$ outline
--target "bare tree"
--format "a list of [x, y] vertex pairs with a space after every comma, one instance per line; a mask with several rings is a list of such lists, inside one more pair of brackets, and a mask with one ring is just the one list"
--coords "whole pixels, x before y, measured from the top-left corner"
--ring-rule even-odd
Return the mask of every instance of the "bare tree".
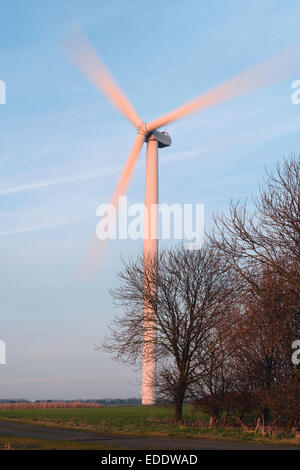
[[[239, 276], [243, 286], [240, 307], [237, 311], [236, 318], [230, 330], [232, 335], [231, 350], [233, 364], [238, 372], [236, 379], [236, 389], [255, 397], [257, 408], [262, 413], [265, 423], [269, 418], [270, 414], [280, 416], [280, 409], [293, 410], [294, 418], [300, 405], [294, 399], [299, 388], [299, 372], [293, 370], [291, 359], [291, 342], [299, 337], [300, 284], [300, 158], [292, 154], [281, 165], [277, 164], [275, 173], [267, 173], [264, 186], [260, 187], [259, 195], [253, 198], [255, 210], [250, 214], [246, 204], [231, 203], [229, 217], [222, 214], [215, 217], [216, 226], [210, 240], [217, 251], [223, 255], [229, 268], [234, 270]], [[284, 407], [283, 402], [291, 404]]]
[[121, 312], [111, 323], [109, 336], [102, 344], [102, 349], [113, 354], [116, 359], [136, 365], [140, 363], [143, 345], [143, 330], [148, 327], [143, 318], [143, 305], [154, 313], [155, 335], [144, 335], [149, 340], [149, 350], [153, 350], [154, 343], [157, 366], [156, 388], [158, 396], [173, 402], [176, 421], [182, 420], [182, 407], [184, 400], [192, 386], [206, 372], [209, 350], [208, 345], [213, 343], [218, 324], [231, 307], [233, 299], [234, 285], [228, 273], [223, 267], [221, 258], [208, 246], [196, 251], [189, 251], [180, 246], [161, 252], [156, 263], [150, 258], [144, 264], [142, 255], [123, 263], [123, 270], [119, 273], [120, 287], [112, 291], [111, 294], [117, 306], [121, 308]]
[[288, 159], [284, 160], [283, 165], [277, 165], [275, 174], [267, 172], [265, 184], [260, 190], [258, 197], [253, 198], [255, 209], [254, 214], [249, 214], [246, 204], [236, 203], [231, 203], [229, 217], [222, 214], [215, 217], [216, 227], [211, 238], [213, 244], [226, 258], [229, 265], [238, 272], [248, 282], [255, 283], [257, 268], [263, 264], [268, 266], [275, 272], [279, 273], [288, 283], [290, 288], [300, 296], [300, 164], [300, 156], [291, 155]]
[[[244, 292], [241, 301], [240, 308], [231, 319], [232, 325], [230, 332], [229, 354], [231, 358], [231, 367], [234, 387], [236, 391], [252, 396], [253, 411], [257, 411], [263, 424], [267, 424], [271, 415], [279, 421], [282, 416], [276, 403], [283, 402], [289, 403], [289, 408], [294, 410], [293, 419], [295, 415], [295, 409], [299, 409], [298, 399], [294, 401], [296, 394], [291, 388], [297, 384], [297, 373], [291, 360], [291, 344], [300, 331], [299, 301], [297, 295], [290, 292], [287, 281], [283, 281], [280, 275], [263, 266], [256, 276], [256, 284], [248, 284], [248, 290]], [[290, 419], [289, 412], [285, 412], [285, 419]], [[287, 404], [282, 410], [287, 409]]]
[[[224, 411], [228, 419], [229, 413], [242, 424], [248, 413], [255, 414], [262, 426], [269, 423], [272, 415], [272, 423], [287, 427], [297, 426], [300, 408], [299, 399], [299, 371], [291, 361], [292, 343], [300, 330], [299, 301], [297, 295], [291, 292], [288, 285], [277, 272], [273, 272], [261, 265], [261, 271], [256, 273], [256, 281], [247, 285], [247, 289], [243, 289], [238, 293], [238, 301], [218, 326], [219, 334], [216, 341], [209, 347], [210, 354], [207, 355], [207, 373], [203, 374], [194, 385], [195, 404], [211, 414], [211, 424], [217, 424]], [[215, 356], [219, 357], [221, 361], [215, 361]]]

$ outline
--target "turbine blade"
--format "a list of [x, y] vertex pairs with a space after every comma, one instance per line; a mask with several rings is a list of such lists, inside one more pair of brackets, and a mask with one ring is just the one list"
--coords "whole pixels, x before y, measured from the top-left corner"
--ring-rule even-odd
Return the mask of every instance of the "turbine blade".
[[200, 111], [218, 104], [246, 94], [280, 82], [292, 76], [293, 73], [297, 72], [299, 65], [299, 45], [296, 45], [282, 51], [250, 69], [197, 97], [159, 118], [147, 123], [147, 130], [150, 132], [171, 122], [195, 112]]
[[145, 135], [138, 133], [130, 153], [127, 160], [125, 164], [117, 185], [114, 193], [111, 199], [111, 203], [118, 209], [118, 202], [119, 196], [123, 195], [126, 191], [132, 177], [139, 155], [143, 144], [145, 140]]
[[[138, 133], [130, 153], [124, 167], [110, 202], [115, 210], [115, 214], [117, 213], [119, 204], [119, 197], [125, 193], [128, 187], [134, 171], [141, 149], [145, 139], [144, 135]], [[84, 277], [94, 277], [98, 271], [102, 260], [105, 254], [109, 238], [102, 240], [95, 235], [91, 241], [89, 246], [84, 255], [82, 261], [79, 271], [80, 275]], [[111, 228], [115, 227], [115, 221], [111, 217], [107, 221]]]
[[92, 46], [87, 38], [79, 28], [76, 28], [68, 38], [64, 42], [62, 45], [62, 49], [64, 53], [85, 75], [115, 106], [120, 111], [130, 120], [135, 127], [137, 127], [142, 124], [142, 121], [123, 92], [112, 77]]

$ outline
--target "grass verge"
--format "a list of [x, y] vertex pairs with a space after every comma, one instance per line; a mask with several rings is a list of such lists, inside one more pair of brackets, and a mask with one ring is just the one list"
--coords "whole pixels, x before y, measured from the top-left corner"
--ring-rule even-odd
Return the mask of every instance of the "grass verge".
[[99, 443], [91, 442], [63, 441], [47, 440], [18, 437], [6, 436], [0, 436], [0, 450], [108, 450], [121, 449], [116, 447], [111, 446], [106, 446]]
[[[245, 431], [238, 427], [228, 427], [220, 426], [216, 427], [198, 426], [197, 422], [206, 418], [202, 413], [190, 406], [184, 407], [183, 419], [195, 425], [170, 423], [167, 419], [172, 417], [173, 410], [167, 407], [153, 406], [149, 407], [135, 406], [114, 406], [89, 409], [24, 409], [0, 411], [0, 418], [31, 424], [62, 428], [85, 430], [89, 432], [122, 435], [134, 435], [205, 439], [211, 439], [270, 444], [295, 445], [300, 447], [300, 439], [287, 435], [280, 435], [275, 437], [263, 436], [259, 434]], [[95, 442], [90, 448], [96, 448]]]

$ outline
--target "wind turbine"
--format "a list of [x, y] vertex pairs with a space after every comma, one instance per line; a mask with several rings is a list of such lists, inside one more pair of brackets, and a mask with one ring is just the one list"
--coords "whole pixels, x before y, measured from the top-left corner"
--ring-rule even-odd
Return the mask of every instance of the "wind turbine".
[[[119, 197], [126, 192], [137, 162], [143, 143], [147, 143], [145, 194], [145, 208], [144, 259], [156, 260], [158, 251], [157, 228], [157, 213], [151, 211], [151, 207], [158, 204], [158, 149], [171, 145], [171, 139], [167, 132], [160, 132], [158, 129], [178, 119], [193, 113], [282, 81], [290, 77], [297, 70], [296, 66], [299, 62], [299, 50], [298, 46], [291, 47], [275, 55], [261, 63], [162, 116], [148, 123], [143, 122], [125, 95], [111, 76], [87, 38], [80, 30], [76, 29], [65, 41], [62, 48], [67, 56], [104, 95], [114, 104], [117, 109], [126, 116], [138, 131], [134, 143], [127, 159], [111, 200], [117, 210], [119, 202]], [[154, 313], [144, 305], [143, 312], [144, 324], [143, 343], [142, 386], [142, 404], [146, 405], [155, 404], [155, 352], [154, 348], [155, 330]], [[99, 251], [99, 241], [95, 236], [88, 249], [85, 258], [85, 263], [89, 269], [97, 268], [103, 255], [103, 243]]]

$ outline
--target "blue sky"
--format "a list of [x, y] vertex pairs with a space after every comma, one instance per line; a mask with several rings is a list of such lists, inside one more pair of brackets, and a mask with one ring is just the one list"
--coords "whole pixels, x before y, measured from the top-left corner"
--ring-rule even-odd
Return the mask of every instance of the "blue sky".
[[[115, 312], [108, 291], [116, 282], [116, 273], [120, 267], [120, 256], [135, 252], [142, 243], [130, 241], [112, 241], [98, 277], [93, 282], [80, 279], [77, 274], [78, 266], [97, 224], [96, 209], [99, 204], [108, 201], [135, 136], [135, 130], [61, 53], [60, 45], [74, 24], [80, 25], [139, 113], [145, 121], [158, 117], [183, 102], [237, 74], [298, 41], [300, 6], [298, 1], [264, 0], [200, 2], [196, 0], [158, 2], [103, 0], [21, 1], [1, 2], [0, 27], [0, 79], [6, 82], [8, 103], [0, 106], [0, 337], [7, 345], [7, 365], [0, 368], [0, 398], [80, 398], [140, 396], [140, 373], [113, 362], [107, 355], [95, 350]], [[299, 153], [300, 106], [291, 104], [291, 82], [300, 78], [300, 68], [298, 73], [285, 82], [221, 105], [168, 126], [173, 142], [172, 147], [160, 151], [160, 201], [170, 203], [205, 203], [206, 227], [210, 228], [212, 212], [227, 209], [231, 198], [243, 200], [256, 191], [264, 175], [264, 167], [273, 168], [276, 162], [292, 151]], [[145, 155], [143, 151], [128, 194], [130, 202], [143, 202]]]

